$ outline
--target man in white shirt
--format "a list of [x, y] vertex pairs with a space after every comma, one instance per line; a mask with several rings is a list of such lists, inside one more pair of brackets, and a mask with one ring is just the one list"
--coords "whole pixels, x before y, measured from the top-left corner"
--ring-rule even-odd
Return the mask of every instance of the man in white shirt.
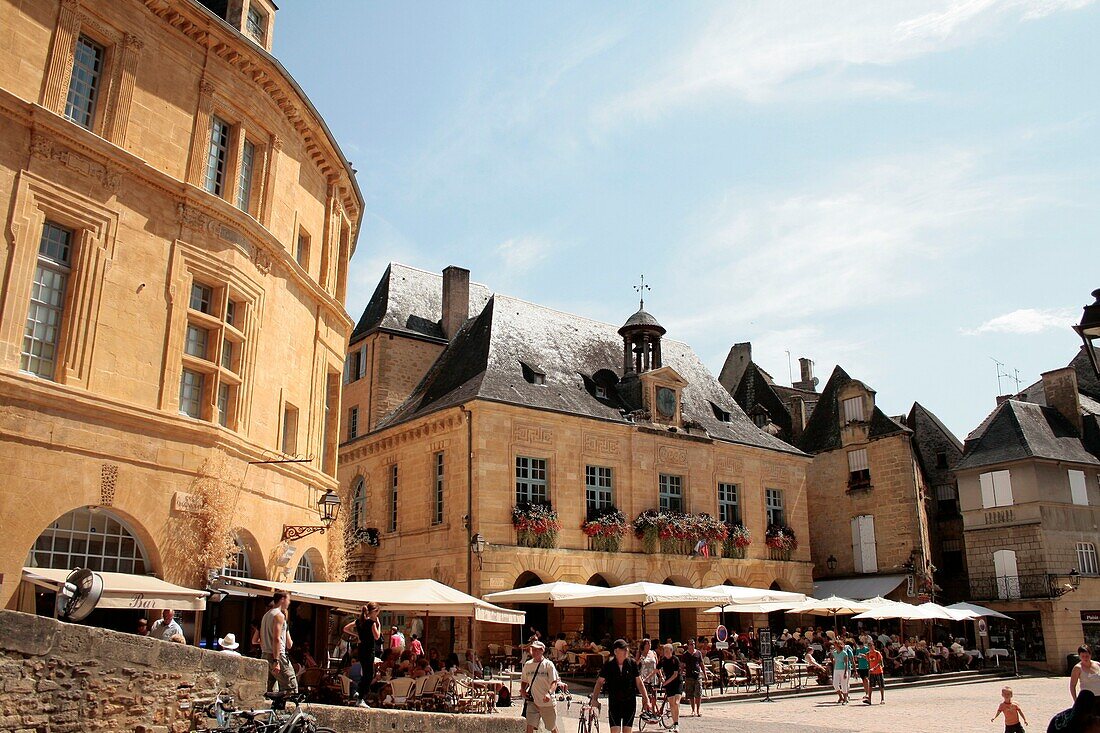
[[174, 611], [171, 609], [164, 609], [162, 613], [162, 618], [154, 622], [148, 634], [151, 638], [155, 638], [165, 641], [171, 641], [174, 636], [184, 636], [182, 628], [178, 622], [174, 620]]
[[565, 659], [568, 646], [564, 633], [559, 633], [557, 638], [554, 642], [551, 657], [552, 661], [559, 662]]
[[556, 710], [554, 696], [561, 682], [555, 664], [545, 657], [545, 645], [539, 639], [530, 643], [531, 659], [524, 664], [521, 679], [521, 696], [526, 700], [524, 707], [527, 725], [525, 733], [534, 733], [541, 719], [544, 728], [551, 733], [557, 733], [556, 722]]

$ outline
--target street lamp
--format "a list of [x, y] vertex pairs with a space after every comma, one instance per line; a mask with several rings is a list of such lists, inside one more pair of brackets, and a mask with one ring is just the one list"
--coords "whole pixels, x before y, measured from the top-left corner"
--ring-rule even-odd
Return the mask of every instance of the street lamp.
[[336, 493], [329, 489], [321, 496], [317, 503], [319, 517], [322, 525], [283, 525], [281, 540], [285, 543], [300, 539], [316, 532], [324, 533], [337, 519], [340, 506], [340, 499]]
[[1076, 568], [1072, 568], [1066, 576], [1054, 576], [1055, 580], [1059, 577], [1068, 577], [1069, 581], [1061, 586], [1052, 583], [1052, 596], [1056, 597], [1060, 597], [1068, 593], [1076, 591], [1080, 585], [1081, 574]]
[[1100, 288], [1092, 292], [1095, 302], [1084, 307], [1080, 324], [1074, 326], [1074, 329], [1082, 339], [1087, 354], [1095, 372], [1100, 378], [1100, 363], [1098, 363], [1097, 349], [1100, 348]]
[[826, 561], [826, 564], [830, 572], [835, 570], [838, 565], [838, 560], [834, 555], [830, 554]]
[[484, 537], [480, 533], [476, 533], [470, 537], [470, 546], [473, 553], [478, 558], [479, 571], [483, 566], [483, 553], [487, 543]]

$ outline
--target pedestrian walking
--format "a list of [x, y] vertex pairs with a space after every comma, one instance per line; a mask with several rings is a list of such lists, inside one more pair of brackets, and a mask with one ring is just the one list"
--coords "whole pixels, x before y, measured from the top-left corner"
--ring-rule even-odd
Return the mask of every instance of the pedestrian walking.
[[838, 696], [837, 704], [847, 704], [849, 695], [849, 683], [852, 666], [851, 657], [842, 639], [836, 638], [833, 642], [831, 654], [833, 662], [833, 686]]
[[683, 678], [681, 674], [681, 661], [675, 657], [672, 644], [666, 644], [662, 648], [662, 657], [658, 664], [658, 669], [663, 679], [663, 688], [670, 710], [673, 726], [672, 730], [678, 732], [679, 710], [679, 704], [683, 689]]
[[271, 607], [261, 620], [260, 631], [262, 654], [264, 660], [269, 663], [268, 692], [272, 691], [277, 682], [281, 693], [297, 693], [297, 681], [294, 669], [288, 657], [288, 653], [293, 644], [289, 631], [289, 624], [287, 612], [290, 602], [290, 595], [287, 591], [274, 591]]
[[600, 705], [598, 698], [601, 690], [606, 690], [608, 698], [608, 717], [611, 733], [631, 733], [636, 712], [636, 694], [640, 694], [643, 702], [643, 711], [650, 709], [650, 698], [642, 681], [640, 668], [636, 661], [630, 658], [627, 641], [618, 638], [613, 644], [613, 657], [605, 663], [598, 676], [590, 700], [590, 705], [598, 709]]
[[1092, 659], [1092, 649], [1087, 645], [1081, 645], [1078, 649], [1079, 662], [1072, 670], [1070, 680], [1070, 688], [1071, 698], [1076, 701], [1078, 694], [1078, 689], [1091, 691], [1095, 696], [1100, 696], [1100, 664]]
[[381, 630], [379, 618], [380, 606], [373, 601], [362, 607], [359, 616], [352, 622], [346, 625], [343, 630], [345, 634], [356, 636], [358, 640], [357, 655], [362, 671], [358, 686], [359, 707], [368, 707], [367, 698], [375, 673], [375, 657], [381, 646]]
[[701, 718], [701, 676], [703, 672], [703, 655], [696, 647], [696, 641], [692, 638], [688, 639], [686, 652], [680, 657], [684, 671], [684, 695], [688, 700], [690, 708], [690, 715]]
[[1011, 688], [1007, 686], [1001, 689], [1002, 700], [997, 709], [995, 716], [991, 720], [991, 723], [1003, 714], [1005, 719], [1005, 733], [1024, 733], [1024, 728], [1020, 721], [1022, 720], [1025, 725], [1027, 722], [1026, 717], [1019, 705], [1013, 702], [1013, 692]]
[[869, 682], [870, 692], [868, 696], [864, 701], [867, 704], [872, 704], [870, 697], [876, 687], [880, 690], [880, 704], [885, 704], [885, 690], [882, 646], [881, 642], [873, 642], [867, 654], [867, 659], [869, 667]]
[[556, 666], [544, 656], [546, 648], [544, 643], [536, 639], [530, 645], [531, 659], [524, 664], [521, 676], [520, 692], [524, 699], [523, 714], [526, 720], [526, 733], [534, 733], [541, 720], [544, 727], [549, 733], [557, 733], [557, 719], [554, 695], [561, 683]]
[[859, 640], [860, 644], [854, 651], [856, 658], [856, 671], [861, 681], [864, 692], [863, 702], [869, 704], [871, 695], [870, 670], [869, 660], [867, 656], [871, 649], [868, 642], [870, 637], [861, 634]]

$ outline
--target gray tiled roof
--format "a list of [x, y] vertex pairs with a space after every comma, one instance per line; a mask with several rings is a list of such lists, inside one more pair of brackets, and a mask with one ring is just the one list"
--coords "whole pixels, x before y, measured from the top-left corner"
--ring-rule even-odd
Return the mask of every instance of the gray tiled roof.
[[[395, 263], [390, 263], [349, 339], [352, 344], [373, 330], [384, 330], [441, 340], [446, 340], [441, 326], [442, 310], [442, 275]], [[470, 317], [480, 313], [488, 301], [491, 293], [485, 286], [475, 283], [470, 283]]]
[[1079, 463], [1100, 464], [1100, 460], [1086, 450], [1075, 428], [1060, 414], [1052, 408], [1015, 399], [1009, 399], [1000, 404], [966, 440], [966, 454], [955, 470], [964, 470], [1033, 457]]
[[[607, 397], [597, 397], [594, 384], [609, 376], [622, 377], [623, 342], [616, 327], [498, 294], [458, 333], [407, 401], [379, 424], [379, 430], [471, 399], [484, 399], [628, 424], [624, 406], [612, 389]], [[703, 428], [711, 438], [798, 454], [798, 450], [756, 427], [688, 346], [667, 338], [662, 340], [663, 364], [673, 369], [689, 383], [682, 391], [682, 416]], [[544, 384], [534, 384], [524, 378], [523, 363], [544, 373]], [[720, 413], [729, 413], [728, 422], [719, 418]]]
[[[799, 448], [808, 453], [819, 453], [836, 449], [842, 446], [841, 433], [840, 408], [838, 396], [841, 388], [854, 381], [838, 364], [834, 370], [821, 394], [804, 431], [797, 442]], [[886, 415], [877, 406], [873, 409], [868, 428], [868, 438], [873, 439], [891, 435], [911, 432], [908, 428]]]

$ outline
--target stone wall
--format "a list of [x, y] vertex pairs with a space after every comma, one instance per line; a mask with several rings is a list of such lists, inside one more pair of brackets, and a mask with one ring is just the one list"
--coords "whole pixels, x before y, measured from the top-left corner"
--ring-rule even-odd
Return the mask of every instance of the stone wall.
[[[190, 730], [189, 711], [179, 709], [181, 700], [228, 688], [239, 704], [260, 705], [266, 682], [266, 665], [261, 661], [92, 627], [63, 623], [53, 619], [10, 611], [0, 611], [0, 733], [61, 733], [89, 731], [179, 733]], [[194, 685], [181, 691], [180, 685]]]
[[[497, 733], [519, 733], [525, 729], [525, 723], [519, 716], [519, 707], [504, 708], [496, 714], [488, 715], [434, 713], [341, 707], [322, 705], [314, 705], [309, 708], [318, 720], [319, 725], [330, 727], [337, 731], [355, 731], [359, 733], [392, 733], [396, 731], [447, 733], [475, 733], [486, 731]], [[564, 710], [559, 704], [559, 719]]]

